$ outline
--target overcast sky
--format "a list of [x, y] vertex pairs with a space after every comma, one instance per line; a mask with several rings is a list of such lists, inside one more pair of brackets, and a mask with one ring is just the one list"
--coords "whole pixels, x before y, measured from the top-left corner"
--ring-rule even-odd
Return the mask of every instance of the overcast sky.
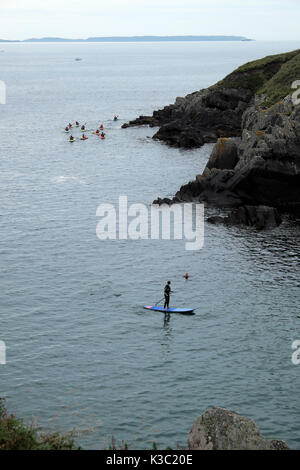
[[78, 38], [85, 38], [90, 36], [139, 35], [241, 35], [256, 39], [277, 40], [299, 40], [300, 0], [116, 0], [0, 0], [0, 39], [23, 39], [31, 37], [56, 36]]

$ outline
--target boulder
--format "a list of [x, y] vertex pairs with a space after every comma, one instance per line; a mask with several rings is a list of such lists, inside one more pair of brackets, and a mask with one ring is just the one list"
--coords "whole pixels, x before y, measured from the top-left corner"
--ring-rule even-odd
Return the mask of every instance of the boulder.
[[206, 166], [206, 168], [210, 169], [214, 168], [219, 169], [234, 169], [239, 160], [238, 155], [237, 142], [233, 139], [223, 138], [219, 138], [213, 149], [213, 150]]
[[200, 130], [192, 127], [183, 127], [181, 121], [176, 121], [163, 125], [159, 130], [153, 137], [154, 139], [161, 140], [165, 141], [168, 145], [178, 147], [188, 148], [199, 147], [204, 144], [204, 139], [202, 134]]
[[233, 411], [217, 407], [215, 407], [208, 410], [195, 421], [188, 436], [188, 448], [191, 450], [289, 450], [288, 446], [285, 442], [275, 439], [268, 439], [263, 436], [254, 421]]

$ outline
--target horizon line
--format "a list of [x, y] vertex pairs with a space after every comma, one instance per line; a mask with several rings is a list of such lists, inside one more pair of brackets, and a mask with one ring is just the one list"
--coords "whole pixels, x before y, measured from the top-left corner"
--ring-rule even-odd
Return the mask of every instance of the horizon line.
[[23, 39], [0, 39], [0, 42], [47, 42], [60, 42], [58, 41], [67, 42], [102, 42], [111, 40], [116, 41], [128, 41], [132, 40], [139, 41], [149, 41], [154, 40], [171, 41], [177, 39], [182, 39], [192, 41], [203, 41], [207, 40], [214, 41], [254, 41], [254, 39], [251, 39], [244, 36], [234, 35], [135, 35], [131, 36], [93, 36], [85, 38], [67, 38], [58, 36], [54, 36], [34, 37]]

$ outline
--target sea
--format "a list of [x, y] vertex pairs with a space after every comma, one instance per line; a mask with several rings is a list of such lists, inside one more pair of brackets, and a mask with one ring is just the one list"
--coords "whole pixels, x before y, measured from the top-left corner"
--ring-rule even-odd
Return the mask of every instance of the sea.
[[[118, 208], [119, 196], [127, 196], [128, 205], [141, 204], [148, 208], [156, 197], [173, 196], [179, 188], [203, 171], [212, 149], [212, 143], [193, 150], [173, 149], [151, 138], [157, 129], [146, 127], [121, 128], [123, 123], [174, 102], [176, 98], [212, 85], [242, 64], [268, 55], [299, 49], [300, 42], [254, 42], [61, 43], [14, 43], [0, 45], [0, 137], [0, 340], [6, 344], [6, 364], [0, 364], [0, 394], [10, 412], [49, 431], [71, 432], [79, 446], [89, 449], [108, 449], [113, 439], [119, 447], [124, 440], [133, 449], [151, 448], [154, 441], [159, 449], [187, 447], [187, 437], [194, 421], [209, 407], [220, 406], [252, 418], [266, 437], [285, 440], [293, 449], [300, 449], [300, 364], [292, 360], [296, 341], [300, 339], [300, 226], [286, 216], [281, 226], [271, 231], [258, 231], [253, 228], [204, 225], [204, 246], [197, 250], [186, 250], [185, 240], [131, 239], [100, 240], [96, 232], [98, 221], [97, 208], [105, 203]], [[167, 279], [172, 282], [171, 306], [195, 308], [195, 316], [170, 315], [144, 310], [143, 306], [159, 303]], [[88, 140], [69, 143], [64, 127], [76, 120], [86, 125]], [[92, 134], [101, 122], [104, 127], [105, 141]], [[75, 127], [72, 134], [78, 139], [81, 133]], [[187, 272], [191, 275], [187, 282], [182, 276]]]

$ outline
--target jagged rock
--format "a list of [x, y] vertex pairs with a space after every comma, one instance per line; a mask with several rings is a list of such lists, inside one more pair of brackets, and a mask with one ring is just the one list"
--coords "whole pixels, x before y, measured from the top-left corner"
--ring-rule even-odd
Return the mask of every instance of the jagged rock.
[[168, 145], [178, 147], [188, 148], [199, 147], [204, 144], [204, 139], [202, 133], [197, 129], [192, 127], [182, 128], [182, 124], [178, 120], [168, 124], [163, 125], [159, 130], [152, 138], [165, 141]]
[[[221, 207], [233, 207], [249, 205], [256, 206], [269, 206], [278, 208], [282, 211], [288, 211], [300, 215], [300, 116], [299, 107], [294, 106], [289, 96], [286, 99], [264, 110], [252, 106], [248, 108], [243, 117], [243, 125], [247, 126], [243, 131], [240, 139], [230, 140], [219, 139], [201, 177], [198, 175], [195, 181], [182, 186], [176, 194], [177, 199], [183, 201], [192, 201], [196, 200]], [[226, 166], [235, 168], [230, 170], [221, 168]]]
[[172, 202], [197, 201], [224, 207], [253, 206], [269, 206], [300, 215], [300, 106], [295, 104], [288, 93], [292, 93], [291, 83], [299, 78], [300, 68], [300, 49], [288, 53], [271, 56], [241, 66], [214, 86], [188, 95], [184, 98], [177, 98], [174, 104], [154, 112], [152, 117], [141, 116], [133, 125], [140, 123], [158, 124], [161, 126], [154, 138], [162, 140], [173, 146], [190, 148], [200, 146], [207, 142], [217, 141], [203, 174], [194, 181], [182, 186]]
[[236, 209], [230, 213], [227, 217], [217, 216], [212, 216], [207, 218], [207, 222], [214, 224], [218, 224], [223, 223], [226, 225], [241, 225], [252, 226], [260, 230], [273, 228], [278, 226], [282, 223], [282, 219], [278, 212], [276, 208], [264, 206], [241, 206]]
[[215, 145], [212, 152], [207, 164], [206, 168], [210, 169], [214, 168], [221, 169], [233, 169], [239, 161], [238, 154], [237, 141], [233, 139], [224, 138], [220, 138]]
[[152, 204], [155, 205], [161, 205], [165, 204], [170, 205], [175, 202], [180, 202], [178, 201], [174, 201], [173, 199], [171, 200], [168, 198], [156, 198], [158, 199], [154, 200]]
[[[154, 137], [165, 141], [171, 145], [194, 147], [200, 146], [207, 142], [214, 142], [219, 137], [226, 137], [239, 136], [241, 132], [243, 113], [253, 102], [262, 104], [262, 95], [266, 101], [270, 100], [269, 93], [273, 93], [272, 97], [277, 95], [280, 100], [280, 94], [286, 95], [283, 90], [287, 88], [287, 80], [298, 80], [297, 71], [299, 50], [273, 56], [246, 64], [240, 67], [212, 87], [192, 93], [183, 98], [177, 98], [175, 103], [153, 112], [153, 116], [141, 116], [137, 119], [122, 126], [124, 127], [147, 124], [163, 126]], [[287, 64], [285, 75], [280, 81], [277, 76]], [[166, 129], [164, 125], [172, 125]], [[291, 76], [290, 70], [294, 71]], [[199, 138], [202, 134], [203, 139]]]
[[209, 409], [198, 418], [194, 423], [188, 437], [188, 448], [191, 450], [289, 450], [288, 445], [282, 441], [274, 439], [267, 439], [262, 435], [254, 421], [233, 411], [217, 407]]
[[135, 126], [148, 125], [151, 127], [159, 126], [159, 122], [153, 117], [149, 116], [140, 116], [140, 117], [136, 119], [129, 122], [130, 123], [125, 123], [120, 127], [124, 128], [133, 127]]

